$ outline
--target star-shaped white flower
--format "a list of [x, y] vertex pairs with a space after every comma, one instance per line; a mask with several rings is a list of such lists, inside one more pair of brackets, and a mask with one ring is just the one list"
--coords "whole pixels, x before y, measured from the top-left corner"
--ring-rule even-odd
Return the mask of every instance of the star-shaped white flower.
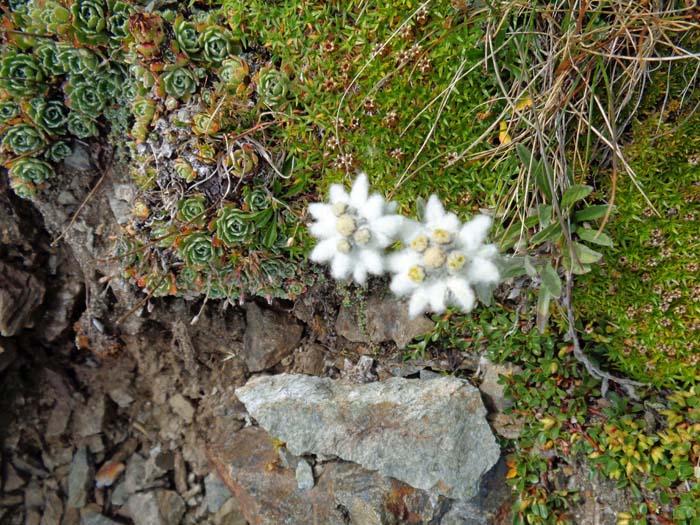
[[313, 262], [324, 263], [330, 262], [332, 276], [337, 279], [344, 279], [351, 276], [356, 283], [365, 284], [368, 274], [381, 275], [385, 271], [384, 250], [395, 241], [403, 223], [403, 217], [393, 213], [397, 207], [392, 203], [388, 203], [378, 194], [369, 195], [369, 189], [367, 175], [361, 172], [356, 179], [349, 194], [338, 184], [331, 185], [329, 192], [329, 203], [313, 203], [309, 205], [309, 212], [316, 221], [310, 225], [309, 230], [319, 241], [309, 257]]
[[455, 214], [446, 212], [438, 198], [433, 194], [426, 205], [424, 222], [406, 222], [401, 235], [407, 247], [389, 259], [389, 268], [394, 274], [390, 287], [397, 296], [409, 296], [409, 316], [414, 317], [427, 310], [437, 313], [444, 312], [447, 305], [455, 305], [465, 312], [472, 311], [476, 298], [473, 287], [483, 285], [494, 286], [500, 279], [499, 270], [492, 260], [498, 254], [495, 245], [484, 245], [486, 235], [491, 225], [491, 219], [484, 215], [478, 215], [465, 224], [461, 223]]

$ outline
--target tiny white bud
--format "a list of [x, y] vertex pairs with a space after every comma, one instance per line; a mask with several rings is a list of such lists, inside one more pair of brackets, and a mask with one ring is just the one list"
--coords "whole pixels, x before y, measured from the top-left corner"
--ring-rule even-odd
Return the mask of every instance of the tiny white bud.
[[441, 244], [449, 244], [452, 240], [452, 234], [446, 230], [440, 229], [435, 229], [432, 234], [432, 238], [436, 243]]
[[466, 258], [462, 252], [456, 251], [452, 251], [447, 258], [447, 264], [449, 269], [453, 271], [459, 270], [463, 268], [466, 262]]
[[355, 241], [358, 245], [366, 245], [369, 241], [371, 237], [371, 234], [368, 228], [362, 228], [355, 232], [353, 237]]
[[425, 272], [423, 268], [419, 266], [412, 266], [408, 272], [408, 276], [413, 282], [420, 283], [425, 279]]
[[426, 267], [434, 269], [440, 268], [444, 264], [446, 259], [446, 255], [440, 248], [436, 247], [431, 247], [425, 250], [423, 261]]
[[348, 237], [354, 233], [356, 229], [356, 223], [354, 218], [349, 215], [345, 214], [338, 217], [336, 224], [336, 229], [338, 233], [345, 237]]
[[428, 243], [428, 238], [424, 235], [418, 235], [411, 243], [411, 248], [420, 253], [426, 250]]
[[332, 205], [332, 212], [333, 212], [335, 216], [340, 217], [345, 212], [347, 208], [347, 204], [343, 202], [336, 202], [336, 203]]
[[351, 246], [348, 240], [344, 239], [340, 239], [337, 244], [337, 248], [338, 252], [346, 254], [350, 252], [351, 250]]

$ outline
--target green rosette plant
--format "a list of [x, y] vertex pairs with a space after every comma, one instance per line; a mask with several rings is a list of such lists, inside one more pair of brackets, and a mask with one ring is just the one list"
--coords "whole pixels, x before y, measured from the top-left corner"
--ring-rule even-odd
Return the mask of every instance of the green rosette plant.
[[124, 77], [119, 71], [111, 70], [100, 74], [97, 78], [97, 90], [100, 96], [108, 101], [116, 98], [121, 94]]
[[220, 212], [219, 216], [216, 220], [216, 237], [227, 246], [229, 247], [243, 244], [250, 236], [254, 231], [255, 227], [251, 216], [239, 209], [233, 206], [225, 206]]
[[211, 236], [203, 232], [194, 232], [186, 236], [180, 241], [179, 252], [182, 258], [189, 266], [198, 267], [206, 266], [213, 262], [216, 256], [216, 249], [213, 244]]
[[150, 125], [155, 113], [155, 101], [143, 96], [138, 96], [133, 100], [131, 107], [131, 112], [135, 119], [135, 121], [131, 131], [131, 134], [134, 139], [138, 143], [144, 142], [149, 131]]
[[19, 198], [29, 199], [33, 198], [36, 194], [37, 189], [33, 183], [24, 181], [16, 178], [10, 177], [10, 187], [15, 193]]
[[22, 97], [34, 94], [40, 91], [44, 86], [46, 75], [44, 70], [37, 57], [31, 54], [12, 51], [4, 53], [0, 62], [0, 88], [5, 90], [11, 95], [15, 97]]
[[262, 273], [267, 280], [274, 283], [277, 283], [285, 279], [292, 278], [295, 274], [294, 266], [279, 259], [266, 259], [260, 265]]
[[248, 207], [251, 212], [256, 212], [261, 211], [268, 208], [270, 204], [270, 199], [267, 191], [263, 188], [256, 188], [249, 191], [245, 197], [245, 201]]
[[257, 83], [257, 93], [259, 98], [268, 106], [272, 108], [279, 108], [287, 102], [289, 94], [290, 82], [288, 75], [284, 72], [273, 67], [265, 67], [258, 72]]
[[32, 11], [32, 19], [34, 23], [40, 31], [53, 34], [65, 34], [71, 25], [71, 11], [58, 2], [51, 0], [43, 2]]
[[223, 61], [218, 74], [220, 79], [226, 90], [231, 93], [237, 92], [242, 85], [249, 74], [249, 67], [247, 62], [243, 59], [239, 57], [233, 57]]
[[99, 132], [96, 124], [92, 119], [85, 115], [77, 112], [71, 112], [68, 117], [67, 127], [69, 132], [80, 139], [86, 139], [92, 137], [97, 136]]
[[245, 143], [242, 147], [233, 151], [226, 157], [225, 162], [230, 174], [240, 178], [246, 177], [254, 172], [258, 165], [259, 159], [253, 148], [246, 144]]
[[28, 105], [26, 111], [28, 115], [36, 125], [51, 135], [61, 135], [65, 133], [65, 127], [67, 122], [68, 110], [61, 101], [55, 100], [34, 99]]
[[66, 71], [72, 75], [89, 75], [94, 73], [98, 67], [98, 56], [93, 52], [84, 48], [75, 48], [71, 45], [67, 43], [61, 43], [57, 45], [58, 59]]
[[20, 114], [19, 106], [15, 102], [10, 100], [0, 102], [0, 124], [7, 124], [14, 119], [17, 118]]
[[131, 47], [142, 56], [148, 59], [152, 59], [161, 54], [161, 45], [165, 39], [166, 30], [164, 21], [162, 17], [155, 13], [148, 13], [140, 12], [129, 18], [129, 32], [134, 41]]
[[10, 177], [29, 183], [39, 184], [43, 182], [54, 175], [54, 171], [52, 167], [49, 163], [30, 157], [20, 159], [13, 163], [9, 170]]
[[52, 75], [64, 75], [68, 70], [66, 61], [61, 58], [59, 47], [52, 41], [42, 41], [34, 50], [34, 55], [41, 60], [41, 64], [46, 71]]
[[58, 163], [66, 158], [71, 155], [72, 149], [66, 142], [62, 141], [57, 141], [52, 144], [47, 150], [44, 155], [46, 159], [52, 162]]
[[150, 238], [154, 241], [156, 246], [163, 249], [171, 247], [176, 239], [177, 231], [171, 223], [167, 222], [162, 222], [153, 225], [150, 232]]
[[9, 128], [2, 140], [3, 149], [8, 150], [15, 155], [21, 155], [33, 152], [42, 148], [46, 145], [46, 139], [40, 130], [33, 126], [28, 124], [17, 124]]
[[161, 80], [166, 94], [177, 99], [186, 100], [196, 91], [198, 83], [196, 78], [190, 69], [184, 67], [180, 67], [164, 73]]
[[186, 160], [182, 158], [176, 158], [173, 164], [174, 169], [177, 176], [183, 179], [187, 182], [190, 182], [196, 179], [197, 174], [190, 163]]
[[194, 23], [186, 20], [181, 16], [176, 19], [173, 27], [174, 35], [180, 51], [191, 58], [198, 56], [202, 49], [199, 37], [199, 33]]
[[107, 3], [109, 15], [107, 21], [107, 26], [111, 38], [116, 42], [120, 44], [129, 36], [129, 19], [131, 12], [131, 6], [128, 4], [119, 0], [108, 0]]
[[236, 47], [234, 44], [232, 36], [228, 31], [218, 26], [209, 26], [200, 36], [200, 43], [202, 50], [202, 55], [205, 61], [215, 66], [219, 66], [224, 60], [228, 58], [236, 52]]
[[103, 93], [99, 90], [99, 85], [96, 78], [76, 77], [65, 85], [65, 92], [67, 96], [67, 102], [70, 108], [75, 110], [89, 117], [95, 118], [101, 114], [106, 105], [106, 99]]
[[72, 21], [72, 27], [74, 31], [75, 37], [80, 43], [87, 45], [103, 45], [108, 43], [110, 37], [106, 34], [107, 22], [105, 6], [103, 0], [75, 0], [71, 7]]
[[202, 227], [206, 222], [206, 214], [207, 204], [204, 196], [197, 196], [183, 199], [178, 202], [177, 211], [177, 218], [189, 225]]

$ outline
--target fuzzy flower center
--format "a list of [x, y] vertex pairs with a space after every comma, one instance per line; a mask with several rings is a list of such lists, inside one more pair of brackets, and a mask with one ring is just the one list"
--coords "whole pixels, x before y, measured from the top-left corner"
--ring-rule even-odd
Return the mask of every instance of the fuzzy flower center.
[[426, 267], [433, 269], [436, 269], [442, 267], [446, 260], [446, 256], [445, 252], [441, 249], [435, 246], [431, 246], [424, 251], [423, 261]]
[[425, 277], [425, 272], [423, 268], [419, 266], [412, 266], [408, 272], [408, 276], [410, 280], [416, 283], [420, 283], [424, 281]]
[[346, 239], [340, 239], [337, 244], [336, 247], [338, 252], [342, 253], [347, 254], [351, 251], [351, 246], [348, 240]]
[[441, 229], [435, 229], [432, 234], [432, 239], [435, 243], [443, 245], [448, 244], [453, 240], [451, 233], [445, 230]]
[[336, 202], [336, 203], [332, 205], [332, 210], [333, 214], [337, 217], [339, 217], [343, 215], [347, 209], [347, 204], [343, 202]]
[[413, 250], [420, 253], [424, 252], [428, 246], [428, 238], [424, 235], [419, 235], [411, 242], [411, 246]]
[[347, 214], [339, 216], [336, 223], [336, 229], [338, 233], [344, 237], [348, 237], [354, 233], [357, 230], [355, 218]]
[[359, 245], [367, 245], [371, 238], [371, 234], [368, 228], [362, 228], [355, 231], [353, 237], [354, 241]]
[[466, 262], [466, 258], [464, 254], [456, 250], [449, 253], [447, 257], [447, 265], [450, 271], [457, 271], [463, 268]]

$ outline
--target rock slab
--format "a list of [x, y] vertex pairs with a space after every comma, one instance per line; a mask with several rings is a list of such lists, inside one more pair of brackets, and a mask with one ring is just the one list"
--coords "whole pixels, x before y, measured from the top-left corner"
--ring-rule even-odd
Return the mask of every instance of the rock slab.
[[288, 449], [295, 455], [318, 454], [337, 456], [406, 483], [413, 487], [457, 499], [469, 499], [477, 494], [481, 478], [496, 464], [500, 455], [500, 449], [486, 420], [486, 410], [477, 389], [464, 380], [448, 377], [426, 381], [392, 378], [386, 381], [360, 385], [304, 375], [282, 374], [274, 376], [263, 376], [252, 379], [244, 386], [236, 390], [236, 394], [259, 424], [273, 436], [285, 442]]
[[259, 372], [275, 366], [285, 357], [291, 354], [298, 345], [302, 336], [303, 328], [293, 320], [291, 316], [271, 310], [263, 310], [254, 303], [247, 303], [246, 308], [246, 329], [244, 337], [244, 359], [250, 372]]

